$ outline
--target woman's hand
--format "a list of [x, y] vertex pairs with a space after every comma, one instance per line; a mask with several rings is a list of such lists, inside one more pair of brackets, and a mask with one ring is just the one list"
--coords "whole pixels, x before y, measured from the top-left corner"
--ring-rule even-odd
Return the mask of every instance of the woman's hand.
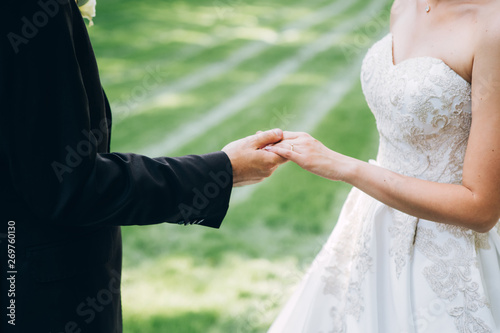
[[285, 158], [294, 162], [304, 169], [319, 176], [332, 180], [344, 181], [352, 159], [346, 156], [335, 152], [329, 149], [320, 142], [308, 134], [299, 132], [289, 132], [285, 131], [283, 137], [283, 141], [273, 145], [266, 146], [264, 149], [277, 154]]

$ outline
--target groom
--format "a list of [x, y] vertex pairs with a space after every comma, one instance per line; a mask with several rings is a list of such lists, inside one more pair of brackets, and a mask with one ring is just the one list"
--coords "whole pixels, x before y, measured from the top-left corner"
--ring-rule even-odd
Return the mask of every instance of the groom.
[[1, 308], [2, 332], [73, 333], [116, 333], [122, 331], [120, 297], [121, 249], [120, 226], [162, 223], [197, 224], [218, 228], [226, 213], [232, 186], [255, 183], [270, 175], [283, 159], [260, 148], [283, 139], [281, 130], [269, 131], [231, 143], [220, 152], [197, 156], [148, 158], [144, 156], [109, 152], [111, 121], [110, 108], [100, 83], [96, 62], [83, 20], [74, 0], [3, 0], [0, 4], [0, 149], [0, 233], [9, 237], [0, 238], [2, 271]]

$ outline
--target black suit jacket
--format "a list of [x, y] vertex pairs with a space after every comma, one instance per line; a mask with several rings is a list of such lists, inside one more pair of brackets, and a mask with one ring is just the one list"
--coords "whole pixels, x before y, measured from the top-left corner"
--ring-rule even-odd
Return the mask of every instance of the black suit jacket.
[[[101, 86], [96, 63], [85, 25], [74, 0], [3, 0], [0, 4], [0, 149], [0, 227], [2, 282], [2, 332], [42, 333], [121, 332], [120, 282], [121, 266], [121, 242], [119, 226], [151, 224], [165, 222], [219, 226], [226, 213], [232, 185], [232, 171], [229, 159], [223, 152], [176, 158], [152, 158], [131, 154], [109, 153], [111, 118], [109, 105]], [[10, 248], [14, 250], [15, 261], [7, 261], [8, 239], [16, 239]]]

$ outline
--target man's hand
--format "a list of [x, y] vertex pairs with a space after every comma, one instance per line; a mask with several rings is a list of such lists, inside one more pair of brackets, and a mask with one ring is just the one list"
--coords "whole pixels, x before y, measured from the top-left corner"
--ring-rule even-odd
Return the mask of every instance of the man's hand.
[[242, 186], [257, 183], [270, 176], [277, 168], [281, 164], [287, 161], [287, 160], [274, 153], [261, 149], [265, 146], [279, 142], [283, 139], [283, 132], [279, 128], [264, 132], [259, 132], [256, 134], [230, 143], [222, 149], [228, 156], [231, 161], [233, 172], [233, 186]]

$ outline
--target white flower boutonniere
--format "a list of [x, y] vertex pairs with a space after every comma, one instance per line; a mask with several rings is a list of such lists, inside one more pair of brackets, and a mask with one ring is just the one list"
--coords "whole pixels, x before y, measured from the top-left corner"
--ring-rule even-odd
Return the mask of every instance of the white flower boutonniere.
[[96, 8], [95, 10], [96, 4], [96, 0], [75, 0], [80, 10], [83, 17], [89, 20], [89, 26], [92, 26], [93, 24], [92, 18], [95, 17], [96, 13]]

